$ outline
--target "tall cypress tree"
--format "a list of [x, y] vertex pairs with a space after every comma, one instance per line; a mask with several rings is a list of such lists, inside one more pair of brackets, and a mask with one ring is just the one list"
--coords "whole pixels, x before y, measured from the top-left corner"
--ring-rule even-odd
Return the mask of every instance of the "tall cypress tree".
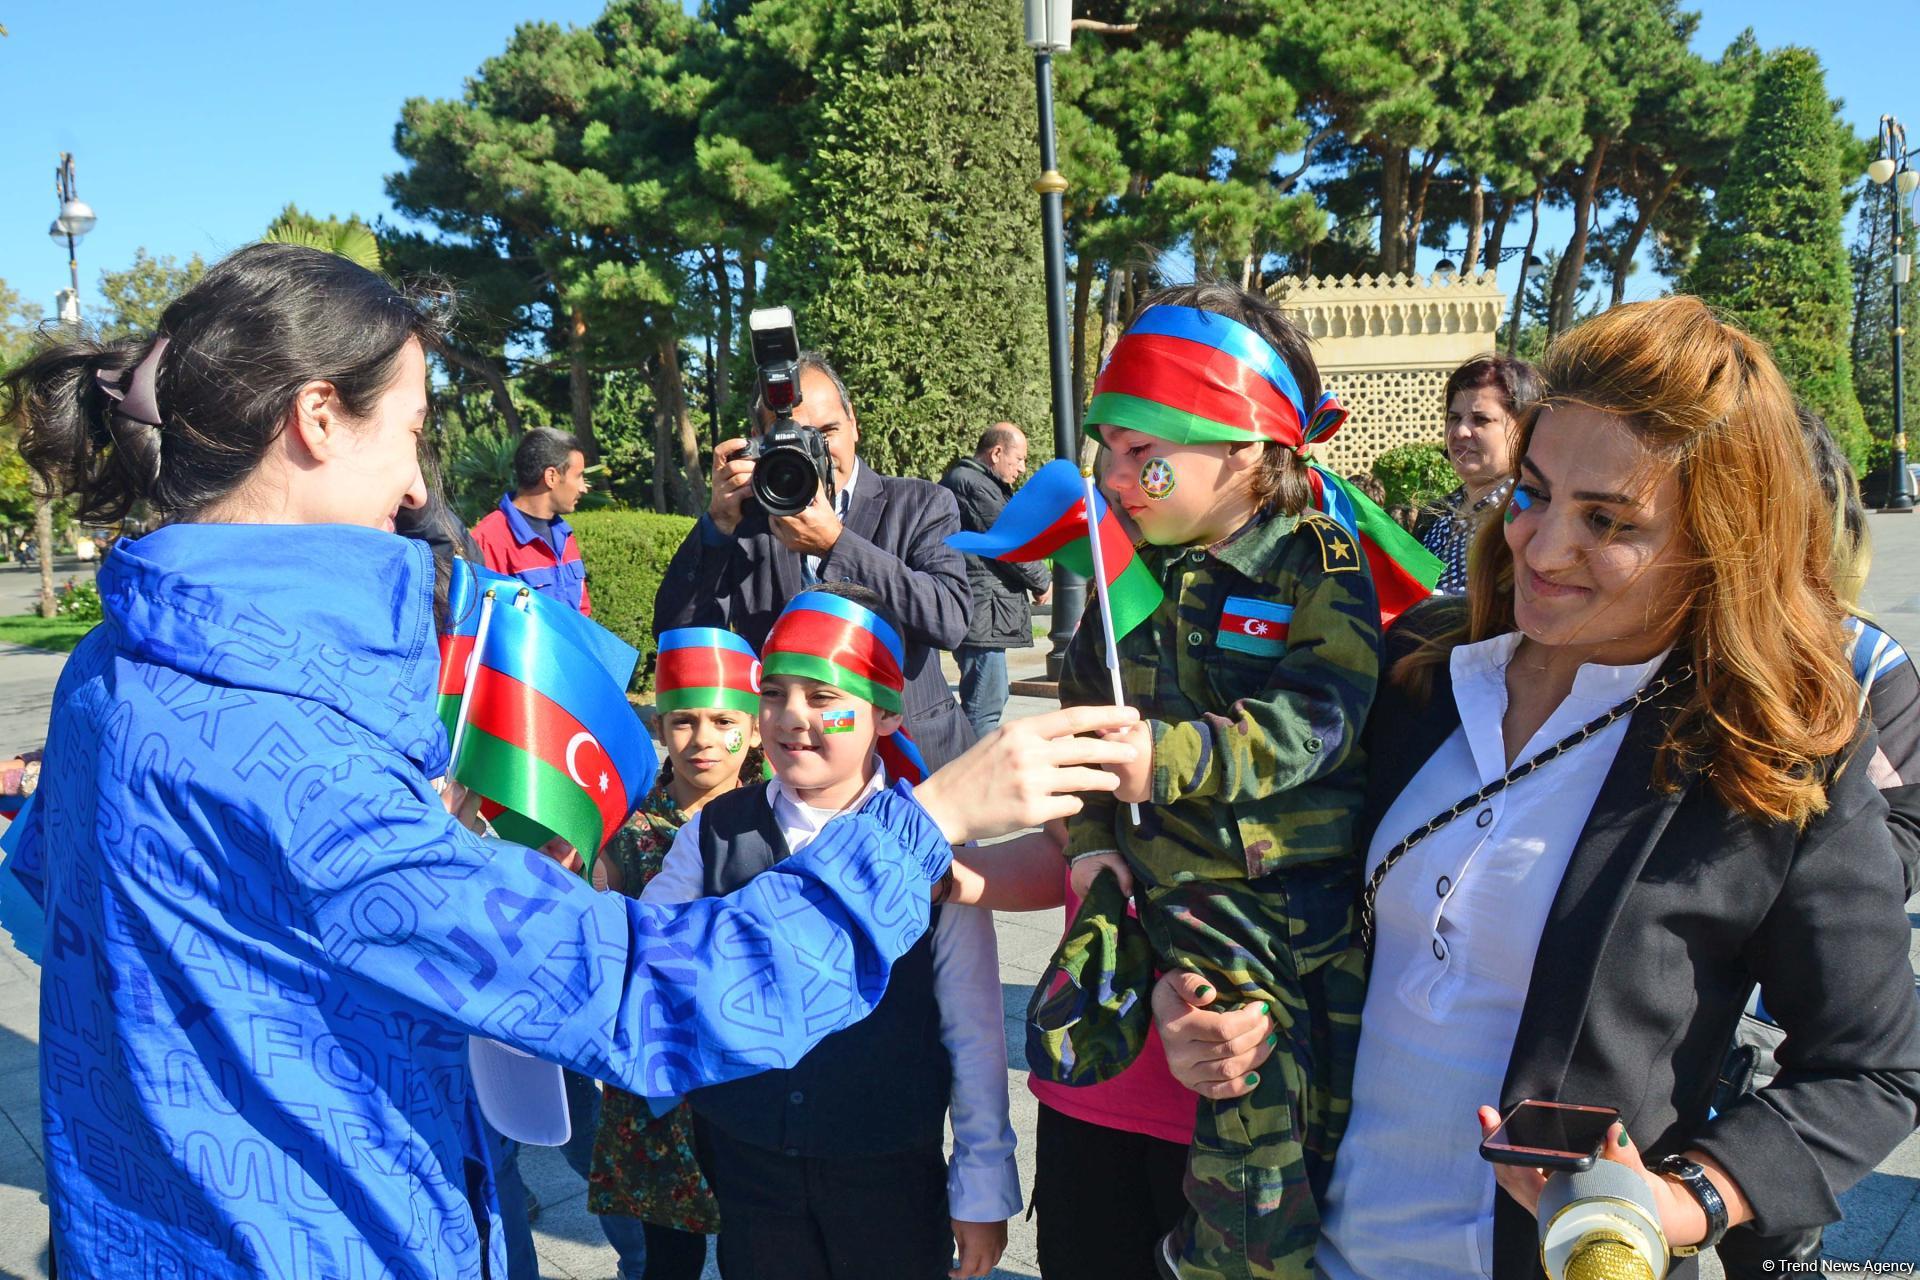
[[[932, 475], [973, 446], [982, 428], [1004, 418], [1025, 426], [1041, 459], [1050, 451], [1048, 371], [1038, 201], [1030, 186], [1038, 170], [1031, 60], [1021, 45], [1019, 5], [1007, 0], [961, 6], [927, 0], [815, 0], [813, 40], [794, 40], [819, 88], [806, 110], [797, 190], [784, 225], [775, 237], [762, 304], [793, 306], [803, 344], [826, 350], [846, 378], [862, 428], [862, 456], [892, 473]], [[788, 0], [770, 8], [791, 16], [798, 7]]]
[[1854, 388], [1849, 342], [1853, 296], [1848, 257], [1843, 240], [1841, 158], [1850, 141], [1837, 122], [1816, 54], [1804, 48], [1785, 48], [1768, 58], [1756, 78], [1752, 108], [1734, 150], [1728, 179], [1718, 193], [1712, 223], [1702, 237], [1699, 254], [1682, 283], [1769, 346], [1784, 375], [1801, 399], [1824, 417], [1857, 468], [1865, 461], [1869, 441]]

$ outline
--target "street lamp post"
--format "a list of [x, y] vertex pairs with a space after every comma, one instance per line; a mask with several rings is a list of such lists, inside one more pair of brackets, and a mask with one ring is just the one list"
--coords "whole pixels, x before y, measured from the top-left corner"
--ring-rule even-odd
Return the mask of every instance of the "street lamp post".
[[[1515, 294], [1508, 339], [1508, 355], [1517, 355], [1519, 326], [1525, 290], [1529, 281], [1537, 277], [1544, 269], [1544, 264], [1540, 258], [1528, 253], [1523, 264]], [[1502, 250], [1503, 259], [1508, 251]]]
[[1891, 115], [1883, 115], [1879, 123], [1880, 155], [1868, 165], [1867, 175], [1876, 185], [1894, 181], [1894, 197], [1892, 201], [1893, 260], [1892, 325], [1893, 433], [1888, 494], [1882, 512], [1912, 513], [1915, 503], [1912, 480], [1907, 467], [1904, 425], [1904, 394], [1902, 292], [1911, 275], [1911, 255], [1905, 251], [1903, 206], [1920, 185], [1920, 174], [1907, 163], [1920, 148], [1908, 149], [1904, 126]]
[[[64, 242], [68, 255], [70, 271], [70, 288], [60, 294], [58, 301], [61, 322], [77, 330], [80, 324], [77, 243], [95, 226], [96, 218], [91, 208], [77, 197], [73, 156], [62, 152], [56, 170], [56, 194], [59, 201], [59, 212], [48, 232], [57, 245]], [[40, 574], [40, 615], [45, 618], [56, 617], [57, 605], [54, 590], [52, 506], [53, 495], [45, 485], [35, 481], [35, 536]]]
[[[1041, 199], [1055, 456], [1077, 461], [1079, 454], [1077, 406], [1073, 402], [1068, 328], [1063, 215], [1063, 196], [1069, 185], [1057, 168], [1053, 102], [1052, 53], [1070, 48], [1072, 0], [1025, 0], [1026, 42], [1034, 51], [1040, 152], [1042, 173], [1033, 185]], [[1053, 574], [1052, 615], [1047, 671], [1049, 678], [1058, 681], [1067, 649], [1084, 606], [1086, 581], [1055, 563]]]

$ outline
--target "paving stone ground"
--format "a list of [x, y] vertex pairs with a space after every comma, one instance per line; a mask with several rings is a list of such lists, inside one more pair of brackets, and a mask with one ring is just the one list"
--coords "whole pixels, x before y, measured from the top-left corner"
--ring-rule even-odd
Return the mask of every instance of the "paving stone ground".
[[[45, 1277], [45, 1185], [37, 1086], [38, 970], [12, 950], [0, 933], [0, 1228], [0, 1280]], [[1841, 1201], [1846, 1218], [1827, 1232], [1828, 1256], [1841, 1261], [1920, 1264], [1920, 1136], [1914, 1136]], [[535, 1233], [544, 1275], [565, 1280], [609, 1280], [615, 1275], [615, 1257], [585, 1206], [584, 1186], [554, 1150], [533, 1148], [523, 1153], [522, 1170], [544, 1206]], [[996, 922], [1009, 1048], [1009, 1087], [1024, 1176], [1030, 1180], [1035, 1104], [1024, 1086], [1022, 1018], [1031, 989], [1047, 962], [1062, 924], [1059, 912], [999, 915]], [[1878, 551], [1864, 604], [1890, 632], [1920, 651], [1920, 516], [1873, 516], [1869, 520]], [[0, 749], [36, 745], [41, 739], [61, 658], [0, 645]], [[1011, 1224], [1009, 1249], [996, 1278], [1035, 1280], [1039, 1276], [1031, 1222], [1018, 1218]], [[23, 571], [0, 568], [0, 612], [24, 612], [38, 586]], [[1039, 647], [1009, 655], [1014, 680], [1039, 676], [1045, 642]], [[1007, 715], [1035, 714], [1053, 705], [1037, 698], [1014, 698]], [[1916, 930], [1912, 959], [1920, 968], [1920, 898], [1908, 908]], [[1702, 1274], [1718, 1280], [1721, 1272], [1709, 1262]], [[718, 1276], [710, 1261], [707, 1276]]]

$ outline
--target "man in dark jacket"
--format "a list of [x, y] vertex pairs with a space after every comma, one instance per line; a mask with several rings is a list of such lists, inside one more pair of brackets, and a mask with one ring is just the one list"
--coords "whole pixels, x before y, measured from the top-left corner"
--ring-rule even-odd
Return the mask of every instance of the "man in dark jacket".
[[843, 383], [822, 355], [804, 351], [797, 363], [801, 401], [792, 414], [795, 423], [819, 430], [832, 460], [834, 481], [831, 501], [822, 490], [810, 507], [793, 517], [769, 517], [749, 493], [754, 460], [743, 456], [746, 439], [725, 440], [716, 447], [710, 506], [672, 558], [655, 599], [655, 632], [682, 626], [728, 627], [759, 651], [787, 600], [819, 582], [853, 582], [876, 591], [899, 624], [906, 649], [905, 724], [930, 769], [939, 769], [975, 741], [941, 669], [939, 651], [957, 645], [966, 634], [969, 599], [965, 563], [944, 540], [960, 528], [952, 497], [929, 481], [881, 475], [858, 459], [859, 427]]
[[[962, 709], [977, 735], [983, 736], [997, 726], [1010, 692], [1005, 650], [1033, 646], [1029, 593], [1038, 604], [1048, 599], [1048, 573], [1044, 562], [1007, 563], [967, 554], [965, 561], [974, 606], [965, 642], [954, 650], [961, 671], [960, 694]], [[974, 456], [955, 462], [940, 483], [956, 497], [963, 531], [985, 532], [998, 518], [1025, 467], [1028, 445], [1023, 433], [1013, 423], [1000, 422], [984, 431]]]

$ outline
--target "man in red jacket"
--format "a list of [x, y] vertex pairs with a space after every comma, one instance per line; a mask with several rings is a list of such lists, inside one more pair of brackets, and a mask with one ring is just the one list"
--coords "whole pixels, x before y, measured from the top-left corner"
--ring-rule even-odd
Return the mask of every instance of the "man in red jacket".
[[504, 494], [497, 510], [484, 517], [472, 530], [488, 569], [518, 577], [532, 588], [591, 616], [591, 602], [577, 541], [563, 517], [574, 511], [591, 484], [585, 478], [585, 455], [575, 436], [552, 428], [534, 428], [525, 434], [513, 457], [516, 491]]

